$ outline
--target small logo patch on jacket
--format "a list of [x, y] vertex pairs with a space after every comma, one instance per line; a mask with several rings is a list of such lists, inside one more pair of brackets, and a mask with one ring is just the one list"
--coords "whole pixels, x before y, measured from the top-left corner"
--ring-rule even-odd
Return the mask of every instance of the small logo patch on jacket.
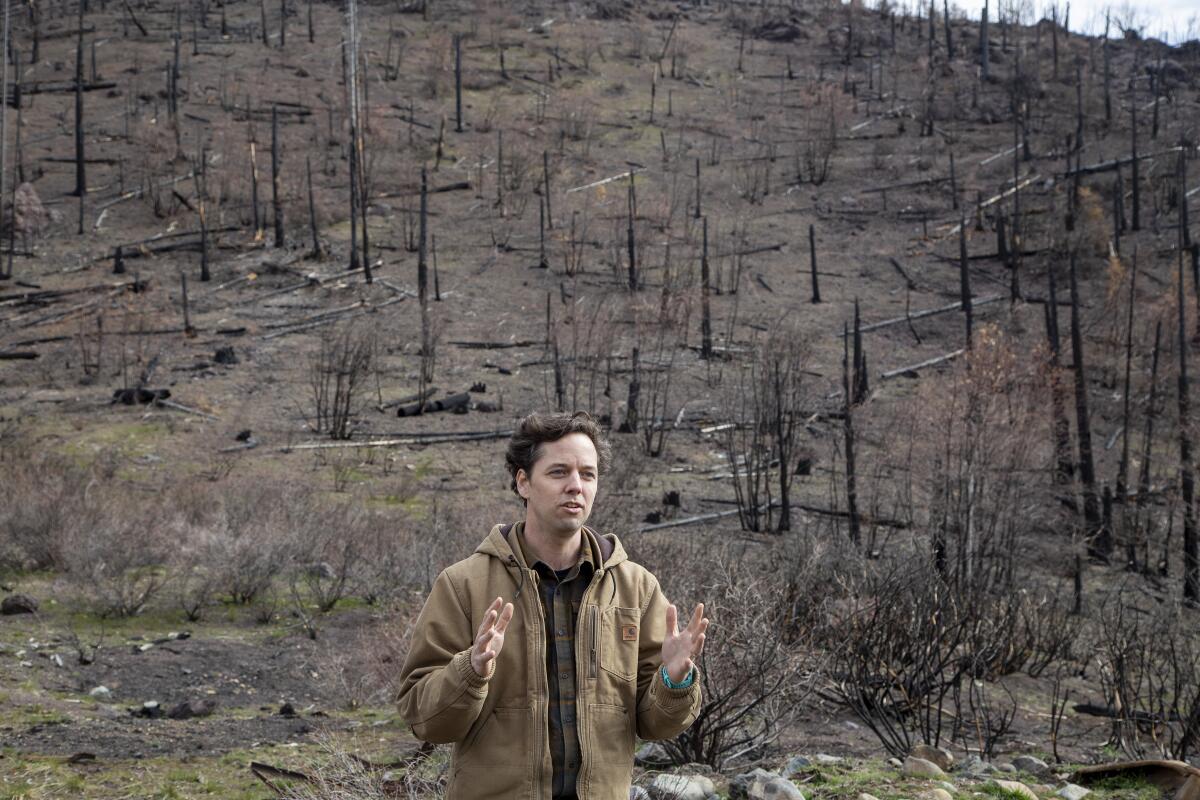
[[634, 625], [624, 625], [621, 629], [622, 641], [636, 641], [638, 637], [638, 626]]

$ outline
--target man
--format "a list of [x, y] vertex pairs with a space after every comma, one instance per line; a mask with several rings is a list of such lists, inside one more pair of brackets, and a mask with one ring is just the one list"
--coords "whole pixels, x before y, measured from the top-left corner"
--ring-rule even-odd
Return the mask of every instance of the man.
[[681, 631], [675, 607], [667, 602], [653, 574], [628, 559], [618, 539], [584, 527], [611, 453], [597, 423], [587, 414], [533, 414], [523, 419], [509, 444], [506, 459], [514, 490], [525, 503], [525, 521], [494, 528], [471, 556], [439, 574], [415, 626], [410, 651], [402, 671], [399, 708], [419, 739], [454, 744], [447, 795], [449, 799], [516, 798], [542, 800], [628, 800], [636, 738], [663, 739], [678, 735], [694, 721], [702, 702], [695, 659], [702, 652], [708, 623], [701, 603]]

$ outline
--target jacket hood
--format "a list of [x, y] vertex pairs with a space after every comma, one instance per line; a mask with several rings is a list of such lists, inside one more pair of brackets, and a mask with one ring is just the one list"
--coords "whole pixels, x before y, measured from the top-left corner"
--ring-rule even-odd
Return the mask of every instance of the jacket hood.
[[[615, 534], [600, 534], [585, 525], [583, 529], [585, 540], [592, 549], [593, 560], [605, 570], [610, 569], [627, 560], [627, 554]], [[480, 543], [475, 552], [495, 557], [507, 563], [510, 555], [520, 561], [522, 557], [515, 552], [509, 541], [509, 536], [515, 527], [525, 523], [498, 524], [494, 526], [487, 537]]]

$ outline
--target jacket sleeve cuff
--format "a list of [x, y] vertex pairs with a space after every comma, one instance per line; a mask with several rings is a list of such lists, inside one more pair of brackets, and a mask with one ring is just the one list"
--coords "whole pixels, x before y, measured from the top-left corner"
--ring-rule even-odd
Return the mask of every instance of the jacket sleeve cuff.
[[469, 690], [478, 695], [483, 695], [495, 669], [495, 659], [489, 662], [488, 675], [484, 677], [478, 676], [471, 664], [471, 651], [469, 649], [457, 653], [453, 659], [454, 666], [462, 680]]
[[699, 691], [699, 668], [694, 665], [687, 684], [679, 688], [672, 688], [666, 684], [661, 666], [659, 673], [659, 680], [655, 681], [653, 691], [660, 705], [667, 709], [672, 709], [681, 705], [689, 706], [693, 695]]

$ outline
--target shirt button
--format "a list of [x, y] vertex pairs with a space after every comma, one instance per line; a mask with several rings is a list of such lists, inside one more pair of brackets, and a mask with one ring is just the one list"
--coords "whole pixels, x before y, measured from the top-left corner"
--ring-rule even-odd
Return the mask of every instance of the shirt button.
[[561, 672], [559, 676], [561, 680], [567, 680], [568, 676], [569, 675], [565, 672]]
[[565, 628], [561, 627], [557, 629], [557, 635], [561, 636], [565, 636], [566, 634]]
[[573, 769], [577, 767], [576, 762], [572, 761], [568, 761], [566, 766], [570, 769]]

